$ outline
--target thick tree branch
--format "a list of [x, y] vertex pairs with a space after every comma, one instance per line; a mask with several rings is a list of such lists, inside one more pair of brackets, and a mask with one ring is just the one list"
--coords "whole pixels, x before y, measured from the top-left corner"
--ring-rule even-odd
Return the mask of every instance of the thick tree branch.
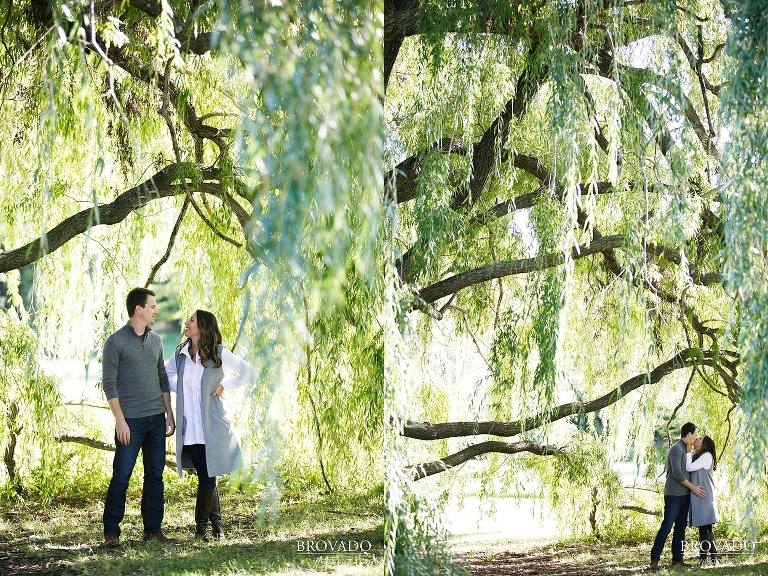
[[[422, 165], [422, 153], [407, 158], [385, 174], [384, 179], [384, 188], [388, 193], [394, 192], [396, 198], [389, 200], [396, 200], [397, 204], [411, 200], [416, 197], [416, 191]], [[443, 151], [448, 154], [466, 155], [466, 144], [461, 140], [450, 138], [443, 138], [431, 144], [431, 148]], [[394, 181], [394, 189], [389, 183]]]
[[[214, 34], [210, 32], [201, 32], [197, 31], [196, 21], [190, 18], [185, 23], [174, 13], [172, 19], [174, 27], [174, 33], [180, 44], [179, 49], [183, 52], [201, 55], [217, 48], [213, 41]], [[138, 10], [153, 18], [159, 17], [162, 12], [162, 3], [149, 0], [130, 0], [129, 6]], [[107, 0], [96, 4], [96, 13], [107, 14], [122, 4], [113, 0]]]
[[384, 68], [384, 88], [386, 93], [391, 73], [403, 42], [406, 37], [416, 34], [420, 25], [421, 11], [417, 0], [384, 0], [384, 40], [383, 44]]
[[[443, 35], [455, 32], [468, 33], [498, 34], [509, 36], [510, 40], [519, 39], [520, 28], [510, 13], [519, 13], [524, 3], [520, 0], [515, 0], [509, 3], [500, 11], [497, 2], [486, 0], [473, 1], [471, 13], [462, 4], [447, 4], [437, 20], [425, 22], [426, 13], [417, 0], [386, 0], [384, 6], [384, 85], [386, 90], [393, 67], [404, 39], [426, 31], [432, 34]], [[544, 2], [533, 3], [527, 2], [527, 10], [533, 13], [537, 10], [536, 4], [543, 6]]]
[[527, 441], [512, 443], [497, 441], [486, 441], [471, 446], [440, 460], [409, 466], [405, 469], [414, 481], [446, 471], [471, 459], [487, 453], [495, 453], [514, 454], [522, 452], [529, 452], [541, 456], [545, 456], [563, 453], [563, 448], [551, 445], [541, 445]]
[[631, 505], [619, 505], [618, 508], [624, 510], [632, 511], [648, 515], [656, 516], [660, 517], [663, 514], [659, 511], [655, 511], [647, 509], [642, 507]]
[[[665, 78], [648, 69], [635, 67], [622, 64], [616, 62], [613, 54], [605, 50], [599, 50], [597, 54], [597, 67], [601, 75], [610, 80], [614, 79], [614, 70], [618, 70], [623, 75], [630, 77], [635, 80], [661, 87], [669, 83]], [[707, 154], [713, 157], [717, 157], [718, 153], [711, 136], [705, 127], [690, 99], [680, 91], [672, 96], [680, 99], [683, 113], [689, 122]], [[646, 105], [645, 109], [637, 110], [642, 114], [646, 115], [652, 129], [655, 122], [662, 130], [662, 134], [657, 136], [663, 153], [665, 156], [671, 144], [671, 137], [660, 115], [657, 114], [648, 95], [642, 95]]]
[[585, 414], [599, 410], [615, 403], [632, 391], [646, 384], [655, 384], [674, 371], [698, 364], [711, 366], [716, 364], [714, 351], [691, 348], [683, 350], [667, 361], [654, 368], [650, 373], [643, 372], [632, 377], [608, 393], [591, 401], [566, 403], [528, 418], [512, 422], [487, 421], [483, 422], [454, 422], [433, 424], [426, 422], [405, 421], [401, 433], [405, 437], [423, 440], [430, 440], [486, 434], [506, 437], [518, 435], [524, 431], [538, 428], [546, 423], [555, 421], [577, 414]]
[[[723, 283], [723, 278], [722, 273], [718, 272], [710, 273], [702, 273], [695, 267], [689, 263], [689, 274], [694, 283], [706, 286]], [[646, 247], [647, 252], [656, 256], [660, 256], [678, 265], [682, 264], [682, 257], [680, 252], [665, 246], [648, 243]]]
[[[544, 195], [549, 193], [549, 187], [542, 187], [532, 192], [521, 195], [513, 199], [498, 203], [484, 213], [477, 216], [472, 219], [473, 224], [485, 221], [489, 218], [500, 218], [508, 215], [517, 210], [532, 208], [535, 202]], [[597, 182], [594, 186], [585, 184], [579, 185], [578, 189], [581, 195], [614, 193], [615, 189], [610, 182]]]
[[[564, 256], [560, 254], [546, 254], [539, 257], [508, 261], [502, 261], [455, 275], [419, 290], [418, 295], [423, 302], [430, 304], [444, 297], [471, 286], [497, 278], [528, 273], [543, 270], [561, 265], [564, 261]], [[625, 240], [624, 236], [616, 235], [593, 240], [589, 246], [583, 246], [572, 251], [572, 256], [574, 260], [622, 246]], [[414, 307], [419, 308], [418, 302]]]
[[206, 183], [205, 190], [220, 197], [227, 196], [218, 181], [221, 172], [216, 168], [185, 163], [181, 165], [172, 164], [162, 169], [149, 179], [121, 194], [111, 203], [88, 208], [69, 217], [39, 238], [19, 248], [6, 252], [0, 252], [0, 273], [20, 268], [36, 261], [59, 248], [71, 239], [97, 225], [112, 225], [123, 221], [128, 215], [154, 200], [184, 193], [180, 182], [185, 179], [190, 190], [194, 191], [198, 187], [193, 183], [192, 172], [197, 171], [202, 181]]
[[[495, 167], [503, 156], [513, 119], [523, 118], [531, 101], [549, 74], [548, 69], [537, 64], [534, 56], [539, 45], [535, 44], [529, 50], [529, 64], [518, 78], [515, 96], [507, 102], [503, 111], [488, 128], [472, 151], [472, 172], [468, 188], [464, 188], [454, 198], [452, 204], [455, 209], [473, 205], [480, 198]], [[540, 164], [534, 157], [535, 163], [530, 165], [529, 169], [536, 170]], [[524, 161], [525, 157], [515, 156], [515, 163]]]

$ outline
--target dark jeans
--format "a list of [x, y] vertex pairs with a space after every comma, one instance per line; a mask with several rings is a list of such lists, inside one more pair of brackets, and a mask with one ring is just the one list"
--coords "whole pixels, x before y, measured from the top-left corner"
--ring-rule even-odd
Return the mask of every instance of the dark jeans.
[[120, 535], [120, 523], [125, 515], [126, 493], [139, 450], [143, 452], [144, 476], [141, 507], [144, 530], [148, 532], [159, 532], [161, 528], [164, 512], [164, 491], [162, 475], [165, 464], [165, 413], [139, 418], [125, 418], [130, 430], [130, 441], [127, 446], [119, 443], [115, 434], [116, 449], [113, 464], [113, 472], [106, 497], [103, 518], [105, 537], [111, 534]]
[[654, 542], [651, 552], [651, 561], [659, 561], [662, 552], [668, 535], [674, 524], [674, 528], [671, 547], [673, 561], [683, 561], [683, 543], [685, 536], [685, 532], [690, 504], [690, 495], [680, 496], [670, 496], [664, 495], [664, 515], [662, 523]]
[[183, 448], [187, 453], [192, 461], [198, 476], [199, 487], [209, 489], [216, 488], [216, 476], [212, 477], [208, 476], [206, 456], [205, 453], [205, 444], [195, 444], [193, 445], [185, 445]]

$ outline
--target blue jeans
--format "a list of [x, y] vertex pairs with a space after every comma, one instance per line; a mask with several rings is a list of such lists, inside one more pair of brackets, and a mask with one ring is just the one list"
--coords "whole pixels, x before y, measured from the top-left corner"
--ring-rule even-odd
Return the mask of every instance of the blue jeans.
[[165, 426], [165, 413], [156, 415], [139, 418], [125, 418], [130, 430], [130, 441], [128, 445], [124, 445], [115, 438], [116, 449], [113, 464], [113, 472], [106, 497], [103, 518], [105, 537], [111, 534], [120, 535], [120, 522], [124, 519], [127, 490], [139, 450], [143, 452], [144, 478], [141, 505], [141, 513], [145, 532], [157, 532], [161, 530], [164, 512], [164, 491], [162, 475], [165, 464], [165, 449], [166, 445]]
[[208, 476], [206, 455], [205, 452], [205, 444], [194, 444], [192, 445], [186, 445], [182, 448], [190, 457], [197, 473], [199, 485], [200, 488], [212, 489], [216, 488], [216, 476], [212, 477]]
[[688, 517], [688, 513], [690, 505], [690, 495], [680, 496], [672, 496], [664, 495], [664, 515], [661, 526], [658, 532], [651, 550], [651, 561], [659, 561], [662, 552], [668, 535], [674, 523], [674, 528], [671, 546], [672, 550], [672, 557], [673, 561], [683, 561], [683, 544]]

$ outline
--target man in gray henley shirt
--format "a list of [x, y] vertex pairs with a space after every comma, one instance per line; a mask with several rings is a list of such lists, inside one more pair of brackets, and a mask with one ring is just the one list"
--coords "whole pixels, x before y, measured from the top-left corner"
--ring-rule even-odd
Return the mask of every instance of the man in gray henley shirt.
[[666, 471], [666, 479], [664, 493], [664, 513], [663, 520], [652, 547], [650, 569], [655, 570], [659, 568], [660, 556], [667, 538], [674, 523], [674, 528], [671, 546], [672, 550], [672, 565], [685, 565], [683, 558], [683, 546], [690, 502], [691, 491], [698, 497], [704, 497], [705, 493], [701, 486], [694, 486], [690, 481], [690, 475], [686, 470], [686, 457], [687, 447], [693, 444], [697, 437], [697, 428], [695, 424], [688, 422], [681, 427], [681, 439], [671, 446], [667, 456]]
[[175, 427], [170, 398], [170, 389], [164, 363], [162, 339], [149, 328], [158, 312], [154, 291], [136, 287], [128, 294], [126, 304], [130, 321], [107, 338], [103, 350], [103, 390], [115, 419], [115, 451], [112, 476], [106, 497], [103, 517], [105, 541], [103, 546], [114, 547], [119, 545], [120, 523], [124, 517], [127, 488], [139, 451], [143, 452], [144, 476], [141, 506], [141, 513], [144, 527], [143, 540], [168, 540], [161, 529], [164, 512], [164, 491], [162, 476], [165, 460], [165, 438], [174, 434]]

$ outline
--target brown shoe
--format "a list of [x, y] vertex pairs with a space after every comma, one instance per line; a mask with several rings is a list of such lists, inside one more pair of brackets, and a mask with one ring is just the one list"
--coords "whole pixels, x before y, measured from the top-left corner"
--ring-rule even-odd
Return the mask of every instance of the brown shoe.
[[172, 542], [172, 539], [165, 535], [162, 530], [157, 532], [151, 532], [143, 531], [143, 540], [146, 541], [152, 541], [152, 540], [164, 542]]
[[651, 561], [648, 569], [654, 571], [659, 570], [659, 562], [657, 561]]
[[106, 537], [102, 545], [103, 547], [110, 548], [118, 547], [120, 544], [119, 540], [119, 536], [114, 534], [110, 534], [106, 536]]
[[692, 567], [693, 565], [694, 564], [687, 563], [683, 560], [674, 560], [670, 563], [672, 567]]

